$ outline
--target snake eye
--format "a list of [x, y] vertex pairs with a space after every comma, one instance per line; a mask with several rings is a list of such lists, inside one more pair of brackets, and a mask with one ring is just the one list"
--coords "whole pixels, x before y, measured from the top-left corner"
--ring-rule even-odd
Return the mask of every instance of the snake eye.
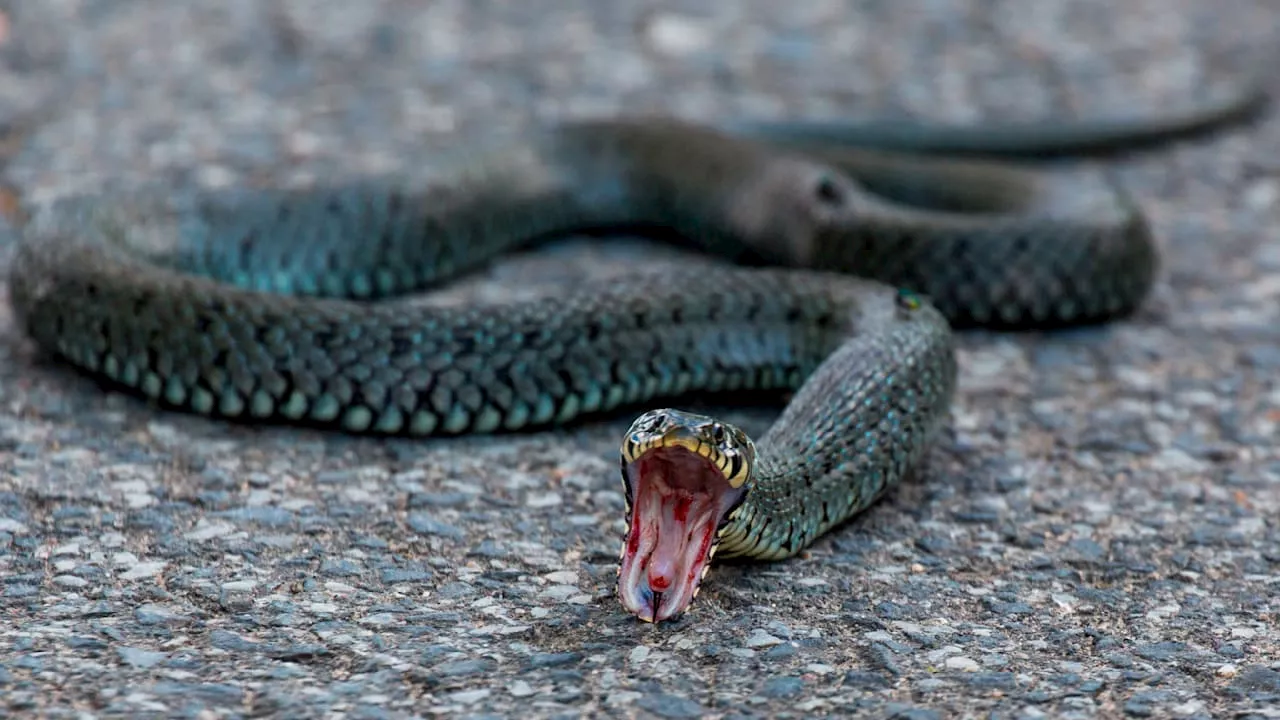
[[714, 423], [710, 429], [710, 436], [713, 442], [717, 444], [724, 444], [726, 437], [726, 433], [722, 424], [718, 423]]
[[832, 206], [840, 206], [845, 198], [841, 188], [835, 179], [829, 176], [824, 176], [818, 180], [814, 190], [815, 196], [821, 203]]

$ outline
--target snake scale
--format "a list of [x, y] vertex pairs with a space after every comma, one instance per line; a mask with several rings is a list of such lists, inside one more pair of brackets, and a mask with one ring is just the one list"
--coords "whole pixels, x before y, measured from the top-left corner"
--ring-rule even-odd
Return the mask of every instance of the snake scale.
[[[41, 347], [92, 374], [167, 407], [231, 419], [301, 423], [356, 433], [434, 435], [531, 430], [695, 392], [774, 391], [793, 394], [777, 421], [758, 441], [716, 419], [663, 408], [643, 413], [627, 432], [620, 455], [628, 509], [617, 591], [625, 610], [649, 622], [678, 616], [691, 604], [715, 553], [777, 560], [796, 554], [829, 529], [865, 508], [918, 464], [949, 410], [956, 384], [953, 327], [1038, 327], [1102, 321], [1131, 312], [1146, 296], [1157, 270], [1154, 242], [1138, 206], [1118, 190], [1111, 210], [1084, 217], [1050, 211], [1035, 175], [999, 162], [924, 157], [916, 152], [1038, 155], [1164, 138], [1219, 123], [1257, 105], [1260, 90], [1250, 87], [1223, 103], [1160, 119], [972, 128], [897, 124], [758, 123], [718, 128], [668, 118], [636, 117], [566, 122], [539, 128], [501, 150], [448, 169], [444, 179], [416, 186], [371, 180], [308, 189], [134, 190], [66, 198], [45, 206], [26, 224], [11, 268], [10, 295], [20, 326]], [[655, 266], [519, 303], [436, 308], [394, 297], [437, 284], [549, 237], [582, 231], [657, 227], [730, 262], [714, 270], [692, 265]]]

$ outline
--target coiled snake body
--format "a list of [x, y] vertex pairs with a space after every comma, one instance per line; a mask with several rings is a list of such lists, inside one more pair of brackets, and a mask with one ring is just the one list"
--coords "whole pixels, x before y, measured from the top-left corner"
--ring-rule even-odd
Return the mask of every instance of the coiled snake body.
[[[1218, 107], [1156, 122], [987, 129], [937, 128], [909, 138], [901, 126], [756, 125], [729, 131], [658, 118], [583, 121], [549, 127], [435, 185], [407, 187], [369, 182], [304, 191], [130, 192], [63, 199], [39, 211], [26, 226], [10, 275], [11, 299], [21, 326], [39, 345], [81, 368], [169, 407], [229, 418], [318, 424], [349, 432], [425, 435], [525, 430], [693, 392], [766, 388], [796, 392], [777, 421], [756, 443], [726, 423], [673, 410], [647, 411], [629, 430], [621, 452], [629, 521], [619, 574], [619, 595], [626, 610], [648, 621], [673, 617], [690, 605], [714, 553], [786, 558], [875, 500], [917, 464], [948, 411], [956, 380], [951, 325], [1042, 326], [1103, 320], [1132, 311], [1153, 283], [1156, 256], [1146, 223], [1134, 204], [1118, 193], [1111, 210], [1082, 218], [1051, 212], [1033, 176], [999, 166], [922, 158], [855, 147], [859, 144], [954, 151], [1043, 151], [1162, 136], [1236, 115], [1257, 99], [1249, 91]], [[494, 306], [421, 307], [391, 297], [434, 284], [541, 238], [582, 229], [661, 225], [702, 249], [740, 262], [718, 269], [667, 267], [575, 288], [530, 302]]]

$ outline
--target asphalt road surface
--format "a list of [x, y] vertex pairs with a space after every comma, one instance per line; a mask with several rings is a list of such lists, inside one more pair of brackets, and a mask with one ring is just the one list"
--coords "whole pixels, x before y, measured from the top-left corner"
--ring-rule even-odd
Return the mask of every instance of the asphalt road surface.
[[[825, 714], [906, 718], [1278, 717], [1280, 692], [1280, 119], [1267, 119], [1124, 159], [1074, 164], [1061, 171], [1083, 185], [1105, 172], [1134, 192], [1151, 216], [1163, 253], [1160, 284], [1139, 315], [1105, 328], [1042, 335], [964, 334], [960, 399], [925, 473], [792, 562], [719, 567], [685, 619], [655, 628], [624, 615], [612, 593], [622, 506], [616, 448], [630, 415], [561, 432], [502, 438], [382, 442], [286, 428], [251, 428], [162, 412], [103, 388], [32, 351], [0, 302], [0, 711], [12, 717], [809, 717]], [[736, 116], [910, 116], [955, 120], [1164, 112], [1195, 102], [1254, 66], [1249, 55], [1279, 40], [1280, 8], [1266, 0], [996, 1], [585, 2], [250, 0], [182, 4], [168, 0], [12, 0], [0, 3], [1, 210], [109, 185], [287, 183], [392, 172], [429, 173], [433, 158], [537, 119], [645, 111], [711, 120]], [[629, 242], [561, 245], [484, 271], [455, 292], [492, 297], [529, 292], [673, 251]], [[757, 433], [776, 410], [735, 408], [729, 414]], [[2, 226], [0, 265], [7, 265], [14, 227]]]

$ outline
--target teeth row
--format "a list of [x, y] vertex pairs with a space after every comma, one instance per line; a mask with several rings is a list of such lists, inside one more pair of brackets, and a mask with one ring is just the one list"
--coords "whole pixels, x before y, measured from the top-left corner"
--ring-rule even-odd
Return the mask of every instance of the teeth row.
[[668, 440], [661, 438], [656, 438], [640, 443], [628, 443], [625, 454], [627, 462], [632, 462], [648, 451], [655, 448], [677, 446], [682, 447], [711, 461], [721, 472], [726, 478], [733, 479], [740, 469], [737, 453], [730, 454], [719, 451], [712, 446], [700, 441], [691, 441], [682, 439]]

